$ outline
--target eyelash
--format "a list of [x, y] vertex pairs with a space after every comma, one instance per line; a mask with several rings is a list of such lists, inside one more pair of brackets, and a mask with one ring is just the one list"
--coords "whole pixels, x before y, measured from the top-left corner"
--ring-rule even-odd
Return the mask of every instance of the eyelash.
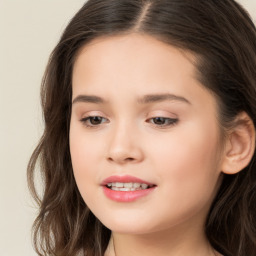
[[178, 119], [172, 118], [160, 117], [161, 116], [157, 117], [154, 117], [147, 120], [162, 119], [162, 122], [163, 120], [165, 124], [160, 124], [160, 125], [152, 123], [154, 124], [152, 125], [162, 128], [168, 128], [168, 127], [176, 125], [178, 123]]
[[[152, 124], [155, 126], [159, 128], [167, 128], [176, 125], [178, 123], [178, 119], [177, 119], [162, 117], [158, 116], [160, 117], [154, 117], [147, 120], [153, 120], [158, 118], [163, 120], [165, 124]], [[102, 121], [103, 119], [107, 120], [106, 118], [99, 116], [88, 116], [86, 117], [85, 117], [80, 120], [83, 124], [84, 125], [88, 128], [96, 128], [103, 123], [97, 124], [93, 124], [91, 123], [92, 119], [96, 117], [101, 119]], [[88, 120], [90, 123], [92, 124], [88, 124]], [[166, 123], [167, 121], [167, 125]]]
[[92, 119], [96, 117], [102, 119], [107, 119], [100, 116], [87, 116], [89, 117], [85, 117], [80, 120], [86, 127], [91, 128], [95, 128], [100, 124], [95, 125], [86, 123], [88, 122], [86, 121], [90, 121], [90, 122], [91, 124], [91, 121]]

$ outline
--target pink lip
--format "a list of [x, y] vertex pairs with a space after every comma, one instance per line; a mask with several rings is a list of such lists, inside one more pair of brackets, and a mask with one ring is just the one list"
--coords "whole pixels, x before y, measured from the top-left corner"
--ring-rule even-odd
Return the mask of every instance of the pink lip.
[[[156, 185], [133, 176], [126, 175], [124, 176], [111, 176], [104, 180], [101, 184], [102, 185], [104, 194], [110, 199], [119, 202], [131, 202], [136, 200], [147, 195], [152, 192], [153, 192], [156, 187]], [[116, 191], [112, 190], [106, 186], [107, 184], [113, 182], [119, 182], [126, 183], [130, 182], [135, 183], [143, 183], [152, 186], [154, 186], [147, 189], [144, 189], [132, 191]]]

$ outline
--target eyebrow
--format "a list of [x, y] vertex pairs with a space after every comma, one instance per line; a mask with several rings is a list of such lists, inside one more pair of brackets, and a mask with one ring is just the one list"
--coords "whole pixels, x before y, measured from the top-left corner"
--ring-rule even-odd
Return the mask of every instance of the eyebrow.
[[153, 103], [157, 102], [168, 101], [178, 101], [192, 105], [191, 104], [186, 98], [177, 95], [166, 93], [163, 94], [153, 94], [145, 95], [142, 97], [138, 99], [138, 103], [143, 104]]
[[[165, 94], [153, 94], [145, 95], [142, 97], [137, 99], [137, 102], [140, 104], [146, 104], [159, 102], [166, 101], [177, 101], [189, 104], [191, 105], [190, 101], [189, 101], [185, 98], [181, 96], [176, 95], [167, 93], [163, 93]], [[78, 103], [79, 102], [86, 103], [103, 104], [108, 102], [104, 99], [98, 96], [92, 95], [79, 95], [73, 100], [72, 104]]]
[[98, 104], [103, 103], [107, 103], [105, 102], [107, 101], [102, 98], [98, 96], [90, 95], [79, 95], [73, 100], [72, 104], [74, 104], [78, 102], [87, 103], [85, 102]]

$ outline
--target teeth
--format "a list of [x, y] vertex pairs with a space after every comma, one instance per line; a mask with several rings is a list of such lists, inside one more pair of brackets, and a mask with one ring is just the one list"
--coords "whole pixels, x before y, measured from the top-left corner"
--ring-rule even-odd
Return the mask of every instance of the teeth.
[[130, 189], [128, 188], [121, 188], [118, 190], [123, 191], [130, 191]]
[[142, 189], [147, 189], [148, 187], [148, 185], [147, 184], [143, 184], [141, 185]]
[[149, 185], [142, 183], [133, 183], [131, 182], [127, 183], [115, 182], [111, 182], [113, 183], [108, 183], [107, 186], [113, 190], [118, 191], [133, 191], [137, 190], [146, 189], [150, 187]]
[[139, 183], [134, 183], [133, 187], [134, 185], [134, 188], [138, 188], [142, 185]]
[[124, 183], [124, 187], [127, 188], [132, 188], [133, 187], [133, 183]]
[[115, 185], [117, 188], [122, 188], [124, 184], [119, 182], [116, 182]]

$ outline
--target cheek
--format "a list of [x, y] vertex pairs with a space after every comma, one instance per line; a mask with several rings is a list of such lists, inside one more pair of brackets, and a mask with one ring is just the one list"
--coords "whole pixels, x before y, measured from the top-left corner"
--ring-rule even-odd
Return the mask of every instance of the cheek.
[[70, 134], [70, 151], [72, 163], [73, 170], [77, 185], [79, 190], [82, 195], [86, 195], [92, 191], [92, 187], [98, 183], [97, 172], [95, 172], [95, 166], [98, 161], [99, 156], [101, 147], [100, 146], [100, 142], [96, 140], [92, 141], [90, 140], [90, 136], [84, 136], [83, 126], [82, 128], [77, 125], [72, 125], [71, 121]]
[[154, 160], [152, 163], [153, 168], [161, 181], [165, 180], [162, 188], [166, 196], [170, 198], [170, 200], [177, 201], [177, 197], [179, 197], [183, 204], [188, 206], [196, 202], [200, 203], [205, 202], [213, 197], [216, 191], [217, 182], [220, 174], [218, 163], [218, 134], [217, 129], [209, 127], [207, 129], [203, 129], [206, 125], [192, 125], [186, 128], [177, 130], [177, 135], [175, 130], [172, 135], [168, 136], [164, 139], [164, 143], [160, 143], [156, 141], [152, 141], [152, 154]]

